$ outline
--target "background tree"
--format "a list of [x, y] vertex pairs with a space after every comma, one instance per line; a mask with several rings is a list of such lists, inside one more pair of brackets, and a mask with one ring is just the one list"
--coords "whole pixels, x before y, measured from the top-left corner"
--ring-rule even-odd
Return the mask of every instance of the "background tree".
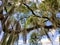
[[[25, 0], [1, 0], [0, 3], [1, 1], [0, 10], [0, 19], [2, 27], [2, 30], [4, 33], [3, 37], [1, 41], [1, 45], [13, 45], [13, 44], [15, 40], [16, 38], [17, 40], [18, 34], [22, 33], [23, 37], [24, 44], [25, 42], [26, 44], [27, 37], [27, 33], [28, 33], [33, 30], [36, 29], [42, 28], [40, 29], [44, 30], [42, 32], [44, 31], [44, 34], [42, 35], [48, 35], [46, 36], [50, 39], [49, 35], [48, 34], [49, 30], [52, 29], [60, 28], [60, 17], [56, 15], [59, 13], [60, 13], [60, 0], [41, 0], [41, 2], [36, 0], [37, 1]], [[52, 23], [50, 25], [46, 25], [46, 24], [48, 21]]]

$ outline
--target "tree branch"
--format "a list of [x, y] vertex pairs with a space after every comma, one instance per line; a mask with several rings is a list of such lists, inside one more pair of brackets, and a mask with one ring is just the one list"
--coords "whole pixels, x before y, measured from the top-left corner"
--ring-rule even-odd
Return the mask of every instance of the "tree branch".
[[[35, 27], [27, 28], [26, 27], [27, 32], [29, 32], [35, 29], [37, 29], [37, 26], [33, 26]], [[15, 34], [17, 34], [24, 31], [26, 29], [23, 29], [19, 30], [15, 30]], [[50, 26], [46, 26], [45, 24], [44, 28], [47, 29], [51, 29], [55, 27], [51, 25]], [[12, 31], [12, 29], [9, 29], [8, 33], [11, 33]], [[38, 24], [38, 28], [41, 28], [40, 24], [39, 26]]]
[[34, 12], [27, 4], [23, 3], [32, 13], [34, 16], [41, 18], [45, 18], [49, 20], [51, 20], [47, 17], [42, 17], [35, 14]]
[[[15, 6], [14, 5], [6, 15], [6, 17], [1, 20], [2, 24], [3, 31], [6, 32], [10, 32], [6, 25], [5, 26], [6, 19], [7, 21], [8, 16], [10, 16], [14, 11]], [[2, 13], [2, 15], [3, 15], [3, 14]]]
[[2, 24], [4, 24], [6, 20], [8, 17], [8, 16], [12, 16], [11, 15], [14, 11], [15, 6], [12, 6], [12, 7], [9, 12], [6, 12], [8, 13], [4, 15], [6, 15], [4, 19], [2, 20]]

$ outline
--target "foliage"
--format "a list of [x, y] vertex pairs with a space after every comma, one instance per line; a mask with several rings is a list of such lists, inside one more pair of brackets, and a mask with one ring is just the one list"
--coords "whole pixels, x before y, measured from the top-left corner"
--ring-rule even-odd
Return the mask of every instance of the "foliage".
[[37, 38], [38, 34], [37, 32], [33, 32], [30, 36], [30, 37], [29, 41], [31, 45], [38, 45], [38, 36]]
[[[48, 34], [49, 30], [49, 29], [53, 29], [60, 28], [60, 16], [59, 18], [55, 16], [57, 16], [56, 12], [57, 13], [60, 13], [60, 0], [41, 0], [41, 2], [37, 0], [36, 1], [32, 0], [34, 1], [28, 0], [1, 0], [2, 4], [0, 6], [0, 19], [2, 27], [2, 31], [4, 32], [4, 35], [1, 42], [1, 45], [10, 45], [8, 44], [13, 45], [14, 42], [17, 37], [18, 34], [22, 33], [25, 44], [26, 42], [27, 36], [26, 38], [27, 33], [28, 33], [33, 30], [36, 29], [42, 28], [40, 29], [43, 29], [39, 32], [40, 34], [41, 35], [41, 34], [44, 35], [48, 35], [46, 36], [50, 39]], [[47, 21], [50, 21], [52, 24], [48, 26], [45, 24]], [[34, 32], [33, 35], [33, 36], [36, 35], [37, 36]], [[3, 14], [5, 10], [6, 14]], [[42, 33], [43, 31], [43, 34], [42, 34], [41, 31]], [[24, 23], [21, 23], [22, 22]]]

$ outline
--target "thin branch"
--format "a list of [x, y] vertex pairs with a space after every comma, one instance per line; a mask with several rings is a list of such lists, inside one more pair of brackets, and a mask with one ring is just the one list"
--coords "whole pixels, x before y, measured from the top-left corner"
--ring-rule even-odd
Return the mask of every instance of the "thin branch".
[[37, 17], [41, 17], [40, 18], [42, 17], [36, 15], [33, 11], [27, 4], [23, 3], [32, 13], [34, 15]]
[[35, 14], [34, 12], [27, 4], [23, 3], [32, 13], [34, 16], [41, 18], [45, 18], [49, 20], [51, 20], [47, 17], [42, 17]]

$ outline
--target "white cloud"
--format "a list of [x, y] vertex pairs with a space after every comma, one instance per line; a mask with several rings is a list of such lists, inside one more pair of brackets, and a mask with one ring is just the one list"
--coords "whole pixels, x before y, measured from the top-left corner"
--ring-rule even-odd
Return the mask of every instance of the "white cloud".
[[[51, 45], [52, 44], [49, 39], [45, 38], [41, 39], [41, 41], [42, 45]], [[53, 45], [59, 45], [59, 35], [56, 35], [58, 36], [54, 39], [56, 40], [53, 40]]]

